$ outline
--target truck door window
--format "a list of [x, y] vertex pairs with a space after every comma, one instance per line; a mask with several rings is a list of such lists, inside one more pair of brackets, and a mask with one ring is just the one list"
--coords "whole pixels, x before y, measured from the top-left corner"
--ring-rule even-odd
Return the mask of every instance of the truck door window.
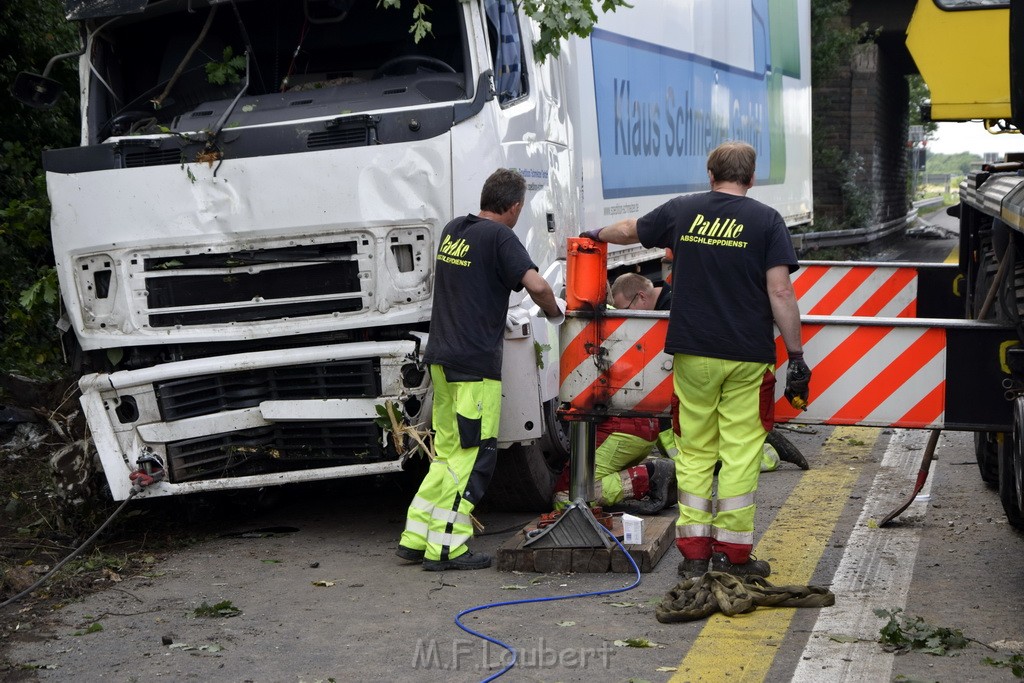
[[523, 46], [518, 18], [513, 0], [485, 0], [485, 10], [488, 20], [488, 30], [492, 52], [492, 59], [499, 102], [503, 105], [519, 99], [527, 94], [527, 77], [524, 69]]

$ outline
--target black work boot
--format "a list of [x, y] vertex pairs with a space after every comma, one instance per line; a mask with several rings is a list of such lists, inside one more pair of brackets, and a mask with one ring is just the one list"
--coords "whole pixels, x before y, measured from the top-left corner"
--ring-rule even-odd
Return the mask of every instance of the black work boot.
[[665, 509], [676, 502], [676, 462], [670, 458], [653, 458], [643, 463], [649, 466], [650, 470], [648, 497], [661, 503]]
[[711, 558], [710, 571], [726, 573], [741, 577], [744, 576], [757, 576], [766, 578], [770, 575], [771, 571], [768, 561], [758, 560], [752, 554], [746, 563], [740, 564], [735, 564], [730, 561], [725, 553], [713, 553]]
[[466, 570], [474, 570], [487, 568], [491, 566], [492, 559], [489, 555], [468, 551], [463, 554], [453, 559], [443, 560], [437, 560], [423, 559], [423, 569], [427, 571]]
[[678, 575], [683, 578], [696, 578], [705, 574], [709, 569], [709, 559], [693, 559], [685, 558], [679, 564], [677, 570]]
[[791, 463], [797, 465], [801, 470], [809, 470], [809, 463], [797, 447], [776, 429], [772, 429], [768, 434], [766, 438], [766, 443], [772, 446], [776, 451], [781, 461]]
[[418, 550], [404, 546], [400, 544], [395, 554], [403, 560], [409, 563], [421, 563], [424, 559], [424, 550]]
[[648, 515], [656, 514], [663, 509], [674, 503], [677, 493], [674, 461], [667, 458], [654, 458], [646, 461], [643, 466], [648, 467], [649, 477], [648, 492], [644, 498], [638, 500], [634, 499], [626, 499], [615, 504], [614, 508], [631, 514]]

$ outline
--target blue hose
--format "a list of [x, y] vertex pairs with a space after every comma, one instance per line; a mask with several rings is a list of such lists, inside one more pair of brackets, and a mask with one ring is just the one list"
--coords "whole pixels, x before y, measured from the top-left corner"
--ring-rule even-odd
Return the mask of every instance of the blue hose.
[[491, 603], [468, 608], [458, 613], [454, 620], [458, 627], [469, 634], [501, 647], [512, 655], [511, 661], [500, 671], [484, 679], [481, 683], [487, 683], [496, 679], [512, 669], [516, 664], [518, 657], [514, 648], [499, 640], [476, 631], [468, 627], [461, 622], [461, 618], [472, 613], [495, 607], [562, 600], [619, 593], [631, 590], [639, 585], [641, 581], [641, 573], [635, 561], [615, 536], [606, 527], [601, 527], [602, 531], [609, 535], [629, 561], [635, 571], [636, 577], [634, 582], [626, 587], [575, 594], [524, 599]]

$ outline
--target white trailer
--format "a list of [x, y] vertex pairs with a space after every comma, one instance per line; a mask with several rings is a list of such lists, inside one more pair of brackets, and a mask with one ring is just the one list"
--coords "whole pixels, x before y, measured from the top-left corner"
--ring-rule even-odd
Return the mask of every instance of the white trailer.
[[[431, 32], [416, 43], [410, 33], [412, 0], [399, 12], [372, 0], [67, 0], [69, 19], [81, 24], [81, 146], [45, 153], [55, 255], [68, 322], [82, 360], [81, 399], [113, 498], [125, 499], [140, 463], [165, 475], [141, 495], [157, 496], [398, 471], [407, 460], [375, 422], [380, 405], [398, 405], [409, 424], [429, 422], [430, 382], [419, 355], [429, 331], [433, 262], [438, 234], [450, 218], [477, 210], [481, 183], [497, 167], [518, 168], [528, 179], [527, 205], [515, 230], [555, 290], [563, 289], [566, 239], [584, 229], [648, 211], [675, 194], [706, 189], [705, 155], [723, 139], [745, 139], [760, 151], [754, 196], [777, 207], [792, 226], [811, 220], [809, 0], [640, 0], [634, 8], [603, 15], [591, 37], [563, 42], [560, 56], [538, 63], [531, 50], [539, 28], [508, 0], [436, 0], [430, 3]], [[547, 323], [520, 307], [520, 293], [508, 303], [520, 322], [507, 336], [499, 465], [490, 496], [507, 507], [545, 507], [568, 444], [556, 414], [559, 384], [557, 337]], [[662, 253], [629, 248], [612, 254], [610, 267], [657, 265]]]

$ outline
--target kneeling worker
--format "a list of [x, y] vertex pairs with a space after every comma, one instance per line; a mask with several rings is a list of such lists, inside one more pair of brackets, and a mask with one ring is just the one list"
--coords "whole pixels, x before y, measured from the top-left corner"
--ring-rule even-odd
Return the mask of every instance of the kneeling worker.
[[[650, 457], [656, 448], [669, 457], [676, 451], [670, 425], [661, 426], [658, 419], [635, 417], [610, 417], [598, 422], [596, 430], [595, 473], [595, 505], [620, 509], [636, 514], [654, 514], [676, 502], [675, 464], [667, 457]], [[635, 273], [625, 273], [616, 278], [610, 288], [609, 303], [619, 310], [669, 310], [672, 291], [667, 283], [656, 287], [650, 279]], [[553, 505], [556, 510], [569, 505], [569, 468], [568, 463], [556, 484]]]

